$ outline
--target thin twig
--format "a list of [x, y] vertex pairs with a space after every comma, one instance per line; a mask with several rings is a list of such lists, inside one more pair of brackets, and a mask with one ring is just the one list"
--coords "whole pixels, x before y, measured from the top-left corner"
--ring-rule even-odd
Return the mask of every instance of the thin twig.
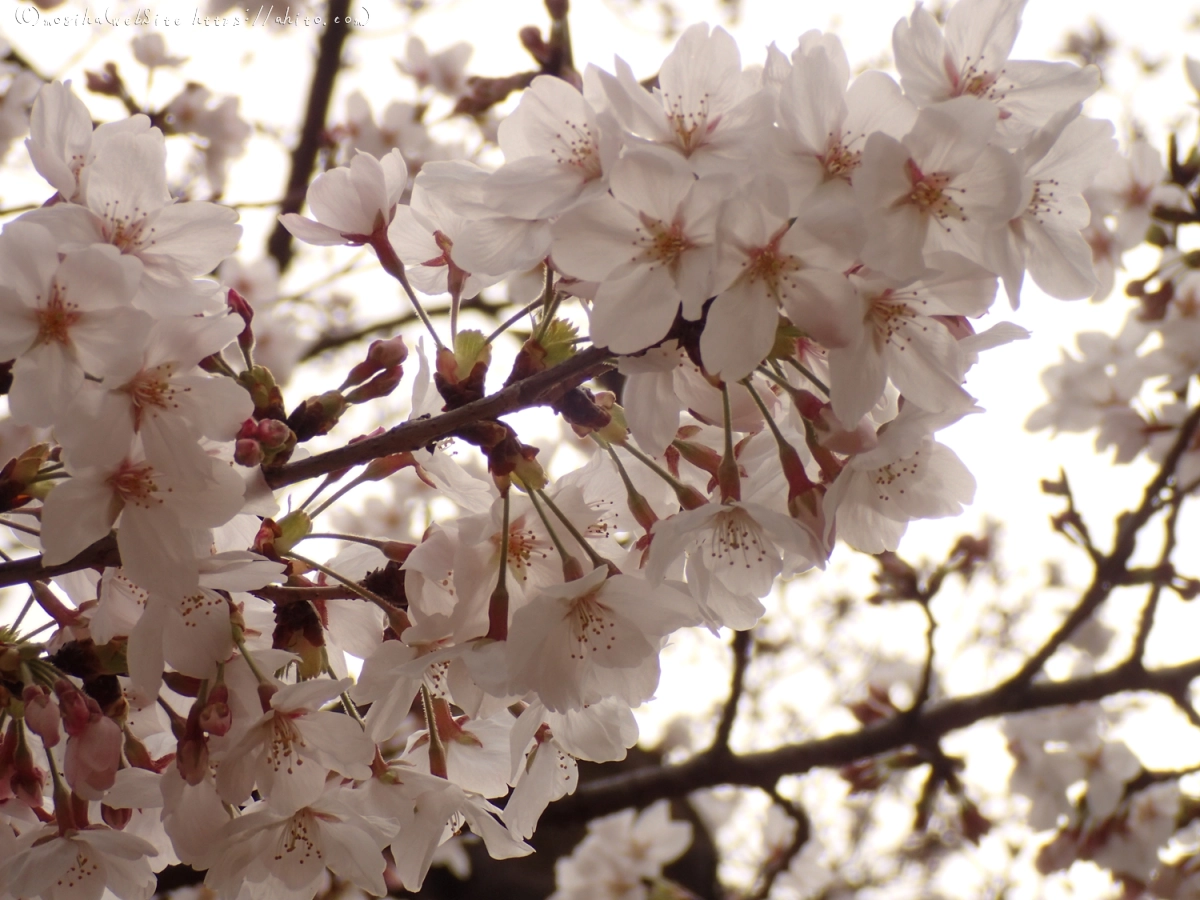
[[730, 752], [729, 742], [736, 717], [739, 702], [744, 692], [745, 675], [753, 654], [753, 639], [751, 630], [734, 632], [731, 644], [733, 659], [730, 691], [723, 708], [714, 739], [708, 752]]

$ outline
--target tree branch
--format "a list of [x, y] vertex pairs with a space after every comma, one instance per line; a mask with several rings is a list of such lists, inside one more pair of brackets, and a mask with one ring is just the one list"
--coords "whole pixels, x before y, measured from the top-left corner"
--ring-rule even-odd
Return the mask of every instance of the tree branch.
[[753, 645], [752, 632], [748, 630], [734, 632], [731, 646], [733, 661], [730, 692], [722, 711], [714, 739], [709, 752], [729, 752], [729, 740], [736, 717], [738, 704], [744, 691], [744, 677], [752, 656]]
[[768, 791], [782, 776], [802, 774], [816, 768], [838, 768], [856, 761], [894, 751], [917, 742], [927, 746], [948, 733], [993, 717], [1046, 708], [1096, 701], [1123, 692], [1148, 691], [1174, 698], [1185, 697], [1190, 682], [1200, 675], [1200, 658], [1184, 664], [1151, 671], [1126, 665], [1102, 673], [1066, 681], [1029, 684], [1013, 689], [1007, 682], [988, 691], [927, 704], [914, 716], [900, 714], [853, 731], [761, 752], [736, 755], [707, 752], [678, 765], [637, 770], [581, 784], [576, 793], [552, 804], [542, 818], [543, 824], [583, 821], [631, 806], [643, 806], [660, 799], [684, 796], [699, 789], [723, 785], [752, 786]]
[[527, 407], [540, 405], [557, 398], [562, 392], [593, 377], [603, 369], [610, 354], [606, 348], [591, 347], [581, 351], [562, 363], [517, 382], [493, 394], [437, 416], [405, 422], [380, 435], [306, 458], [264, 473], [268, 484], [274, 489], [359, 464], [390, 454], [420, 449], [438, 440], [449, 436], [470, 423], [492, 419]]
[[[334, 83], [341, 66], [342, 49], [350, 30], [348, 16], [350, 0], [329, 0], [324, 31], [321, 36], [304, 120], [298, 142], [291, 156], [291, 169], [279, 211], [283, 214], [300, 212], [323, 139]], [[293, 256], [292, 235], [278, 222], [268, 241], [267, 252], [278, 262], [280, 274], [286, 270]]]
[[1200, 424], [1200, 405], [1192, 410], [1181, 426], [1180, 431], [1154, 478], [1144, 490], [1142, 501], [1134, 512], [1124, 512], [1120, 517], [1112, 551], [1097, 561], [1093, 579], [1086, 592], [1067, 618], [1043, 645], [1001, 688], [1008, 690], [1020, 690], [1034, 678], [1053, 654], [1110, 594], [1114, 586], [1124, 583], [1128, 562], [1135, 548], [1137, 533], [1164, 504], [1163, 491], [1173, 484], [1177, 465]]

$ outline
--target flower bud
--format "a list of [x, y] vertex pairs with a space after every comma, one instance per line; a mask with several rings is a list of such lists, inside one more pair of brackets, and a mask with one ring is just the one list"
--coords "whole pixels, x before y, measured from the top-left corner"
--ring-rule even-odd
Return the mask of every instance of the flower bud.
[[128, 824], [132, 818], [133, 810], [125, 808], [117, 808], [111, 807], [106, 804], [101, 804], [101, 819], [111, 828], [118, 831], [123, 830]]
[[94, 714], [98, 717], [102, 714], [96, 701], [85, 695], [67, 681], [61, 679], [53, 686], [59, 700], [60, 711], [64, 729], [69, 736], [76, 737], [84, 733]]
[[253, 317], [253, 310], [245, 299], [235, 289], [230, 288], [227, 294], [227, 307], [244, 321], [245, 326], [237, 339], [239, 347], [245, 352], [253, 349], [255, 341], [251, 325]]
[[294, 510], [278, 520], [279, 533], [274, 542], [275, 551], [280, 554], [285, 554], [302, 538], [308, 535], [312, 529], [312, 521], [309, 515], [301, 510]]
[[284, 445], [292, 434], [291, 429], [283, 422], [277, 419], [264, 419], [258, 422], [254, 437], [265, 449], [276, 449]]
[[28, 685], [23, 689], [22, 698], [25, 708], [25, 721], [30, 730], [39, 736], [47, 749], [57, 745], [61, 737], [60, 725], [61, 721], [58, 705], [46, 689], [39, 685]]
[[399, 364], [382, 371], [365, 384], [355, 388], [348, 393], [345, 398], [347, 404], [358, 404], [389, 395], [400, 383], [403, 373], [403, 367]]
[[210, 690], [207, 700], [199, 715], [199, 724], [202, 730], [212, 735], [219, 736], [225, 735], [232, 726], [232, 713], [228, 704], [229, 696], [229, 690], [225, 684], [219, 683]]
[[303, 442], [317, 436], [326, 434], [336, 425], [347, 405], [345, 397], [338, 391], [328, 391], [319, 395], [308, 398], [293, 410], [286, 423], [296, 435], [297, 440]]
[[262, 464], [264, 457], [262, 447], [257, 441], [250, 439], [239, 439], [235, 442], [234, 461], [240, 465], [253, 468]]

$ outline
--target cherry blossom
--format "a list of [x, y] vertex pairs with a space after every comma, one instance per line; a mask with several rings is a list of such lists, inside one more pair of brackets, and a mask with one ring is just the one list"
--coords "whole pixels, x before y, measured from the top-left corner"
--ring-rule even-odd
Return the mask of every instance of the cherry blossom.
[[685, 319], [698, 319], [704, 302], [713, 293], [713, 247], [718, 206], [730, 189], [727, 181], [720, 178], [696, 180], [684, 164], [673, 157], [644, 151], [627, 153], [614, 165], [610, 182], [612, 196], [602, 195], [562, 215], [554, 226], [551, 253], [555, 264], [563, 273], [582, 279], [599, 281], [591, 317], [591, 339], [617, 353], [632, 353], [662, 340], [681, 308]]
[[0, 316], [4, 337], [0, 341], [0, 357], [17, 358], [10, 401], [17, 420], [36, 425], [50, 425], [59, 419], [84, 383], [85, 375], [103, 376], [112, 371], [128, 341], [143, 342], [151, 325], [150, 317], [130, 307], [141, 273], [139, 264], [109, 247], [93, 247], [69, 253], [60, 262], [52, 233], [40, 226], [19, 221], [8, 226], [0, 237], [0, 263], [5, 273], [0, 279]]
[[408, 176], [407, 167], [399, 151], [393, 150], [379, 159], [363, 152], [356, 153], [349, 167], [338, 167], [322, 174], [312, 183], [307, 196], [308, 203], [315, 217], [315, 221], [293, 213], [282, 215], [281, 222], [295, 236], [307, 243], [319, 245], [366, 244], [377, 230], [385, 230], [394, 218], [399, 201], [407, 186]]

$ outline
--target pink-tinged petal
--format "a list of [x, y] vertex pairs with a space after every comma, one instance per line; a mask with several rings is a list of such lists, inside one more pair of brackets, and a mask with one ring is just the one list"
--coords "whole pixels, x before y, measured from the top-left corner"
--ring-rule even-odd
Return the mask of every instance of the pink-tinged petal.
[[370, 217], [373, 226], [377, 216], [382, 216], [386, 222], [390, 211], [388, 184], [386, 174], [380, 161], [370, 154], [359, 151], [350, 161], [351, 183], [357, 193], [360, 207], [365, 215]]
[[230, 626], [229, 607], [224, 598], [211, 591], [200, 590], [184, 598], [169, 618], [162, 638], [166, 660], [177, 671], [198, 678], [212, 678], [216, 676], [216, 663], [226, 661], [231, 655], [234, 648]]
[[[47, 229], [53, 237], [53, 246], [71, 249], [81, 249], [97, 243], [108, 243], [101, 218], [86, 207], [72, 203], [62, 203], [49, 207], [43, 207], [24, 214], [21, 219], [6, 226], [4, 230], [5, 235], [18, 224], [25, 225], [36, 224]], [[0, 253], [2, 253], [4, 241], [0, 241]], [[43, 254], [49, 249], [43, 244]]]
[[715, 299], [709, 308], [700, 343], [700, 353], [706, 370], [728, 382], [738, 381], [751, 373], [764, 358], [774, 344], [779, 318], [774, 300], [767, 295], [761, 283], [755, 284], [739, 281]]
[[166, 257], [170, 259], [189, 277], [208, 273], [233, 252], [239, 241], [242, 230], [235, 210], [208, 202], [183, 202], [167, 206], [150, 220], [140, 256], [152, 258]]
[[315, 679], [282, 687], [272, 698], [271, 703], [273, 709], [284, 711], [306, 710], [325, 704], [335, 699], [352, 685], [350, 679], [331, 680]]
[[831, 401], [835, 415], [845, 428], [852, 428], [877, 404], [886, 387], [887, 371], [882, 357], [875, 345], [872, 334], [864, 332], [861, 341], [852, 347], [831, 351], [829, 355], [831, 378]]
[[113, 308], [94, 311], [83, 316], [71, 330], [71, 337], [79, 362], [89, 374], [103, 377], [111, 374], [110, 370], [114, 365], [121, 366], [128, 357], [130, 348], [144, 346], [154, 323], [153, 317], [141, 310]]
[[366, 829], [328, 817], [318, 820], [326, 863], [331, 871], [343, 879], [350, 881], [371, 895], [380, 897], [387, 896], [388, 890], [384, 878], [385, 860], [375, 840]]
[[296, 238], [305, 243], [318, 246], [329, 246], [340, 245], [348, 243], [340, 231], [327, 225], [316, 222], [294, 213], [289, 213], [278, 217], [282, 225]]
[[919, 277], [925, 270], [922, 251], [929, 228], [928, 219], [920, 214], [914, 206], [906, 205], [898, 208], [874, 211], [874, 215], [864, 211], [868, 229], [868, 239], [862, 251], [862, 259], [868, 266], [902, 281]]
[[413, 210], [408, 206], [397, 207], [396, 213], [388, 229], [387, 235], [390, 244], [406, 265], [413, 266], [440, 258], [444, 252], [437, 243], [433, 235], [436, 226], [422, 214]]
[[68, 161], [83, 162], [92, 143], [92, 127], [91, 116], [83, 102], [60, 82], [52, 82], [42, 88], [32, 108], [30, 122], [30, 138], [25, 142], [35, 169], [66, 199], [72, 199], [77, 187], [76, 176]]
[[679, 296], [668, 272], [661, 268], [648, 269], [643, 268], [624, 278], [601, 284], [594, 302], [590, 320], [590, 335], [596, 346], [604, 346], [617, 353], [632, 353], [650, 346], [663, 339], [674, 321], [679, 310]]
[[169, 202], [170, 196], [166, 183], [165, 148], [161, 132], [155, 131], [140, 134], [124, 133], [113, 136], [97, 154], [96, 159], [90, 164], [87, 191], [87, 206], [97, 215], [114, 224], [132, 224], [159, 210]]
[[43, 307], [49, 302], [51, 282], [59, 265], [57, 250], [57, 234], [41, 226], [30, 222], [19, 220], [6, 225], [0, 238], [0, 277], [3, 284], [13, 289], [25, 304], [31, 307]]
[[[455, 238], [453, 257], [455, 264], [476, 277], [488, 276], [483, 286], [495, 282], [491, 280], [517, 272], [524, 272], [540, 264], [550, 252], [550, 225], [545, 222], [498, 217], [470, 222]], [[464, 299], [475, 295], [480, 288], [476, 287], [473, 291], [464, 290]]]
[[682, 159], [673, 154], [630, 151], [616, 163], [610, 177], [610, 188], [615, 199], [656, 219], [669, 224], [673, 221], [681, 204], [697, 182], [694, 176]]
[[979, 67], [994, 72], [1005, 63], [1016, 39], [1020, 26], [1021, 16], [1026, 0], [961, 0], [947, 16], [945, 29], [947, 42], [956, 60], [979, 61]]
[[1002, 132], [1011, 129], [1013, 125], [1024, 126], [1026, 133], [1032, 128], [1040, 127], [1051, 119], [1053, 115], [1092, 96], [1101, 85], [1100, 71], [1094, 64], [1080, 69], [1076, 64], [1027, 61], [1009, 61], [1004, 65], [1003, 78], [1008, 82], [998, 104], [1008, 117], [1000, 123]]
[[796, 60], [790, 75], [781, 88], [779, 102], [781, 122], [805, 149], [815, 154], [824, 153], [830, 136], [840, 132], [847, 114], [846, 91], [848, 76], [843, 50], [840, 59], [832, 58], [824, 46], [818, 47]]
[[908, 20], [900, 20], [893, 30], [893, 53], [905, 92], [918, 104], [925, 105], [941, 101], [953, 96], [954, 85], [950, 81], [947, 70], [948, 66], [958, 67], [948, 56], [948, 49], [940, 27], [932, 15], [919, 5]]
[[[310, 186], [307, 196], [307, 202], [317, 220], [333, 229], [345, 234], [369, 235], [373, 231], [375, 214], [384, 198], [380, 195], [377, 202], [369, 208], [365, 208], [355, 182], [355, 176], [349, 168], [339, 167], [323, 173]], [[380, 182], [382, 185], [382, 172], [380, 172]]]
[[96, 466], [111, 468], [116, 466], [128, 453], [135, 434], [132, 405], [127, 394], [109, 390], [91, 383], [84, 383], [74, 402], [69, 414], [56, 424], [56, 434], [63, 446], [72, 465], [78, 469]]
[[621, 125], [633, 133], [656, 140], [669, 141], [673, 135], [667, 125], [663, 109], [647, 91], [641, 87], [628, 64], [617, 56], [614, 60], [616, 75], [589, 67], [596, 75], [605, 97]]
[[11, 360], [28, 350], [38, 336], [39, 328], [35, 309], [24, 302], [16, 292], [10, 288], [0, 285], [0, 359]]
[[847, 346], [855, 340], [861, 330], [861, 302], [853, 286], [847, 278], [840, 273], [816, 268], [802, 270], [781, 283], [780, 300], [791, 321], [829, 350]]
[[674, 392], [674, 377], [672, 372], [653, 372], [629, 375], [628, 388], [625, 394], [626, 419], [634, 438], [643, 450], [656, 457], [660, 457], [675, 437], [679, 427], [680, 403]]
[[615, 272], [622, 275], [639, 253], [636, 230], [639, 226], [634, 213], [609, 195], [601, 195], [563, 214], [553, 226], [551, 252], [555, 266], [560, 272], [587, 281], [603, 281]]
[[912, 129], [903, 139], [903, 143], [910, 150], [914, 160], [926, 174], [939, 173], [960, 174], [972, 167], [995, 131], [998, 113], [994, 106], [973, 96], [963, 96], [945, 102], [936, 107], [921, 110]]
[[[143, 265], [138, 259], [123, 255], [112, 245], [97, 245], [84, 249], [67, 253], [58, 268], [55, 278], [62, 301], [81, 311], [88, 312], [130, 306], [142, 275]], [[136, 345], [132, 338], [127, 341], [127, 346]]]
[[163, 632], [169, 615], [165, 601], [150, 601], [128, 637], [127, 656], [130, 677], [134, 685], [146, 692], [147, 696], [156, 696], [161, 686], [165, 662], [163, 642]]
[[485, 187], [485, 198], [490, 206], [508, 215], [531, 219], [547, 218], [563, 212], [577, 200], [588, 182], [584, 173], [577, 168], [560, 162], [552, 156], [524, 156], [507, 163], [491, 176]]
[[965, 367], [957, 342], [945, 326], [935, 320], [922, 319], [897, 323], [897, 334], [888, 340], [888, 374], [904, 396], [928, 412], [942, 412], [968, 409], [972, 404], [972, 399], [960, 386]]
[[69, 348], [56, 341], [37, 345], [15, 361], [13, 369], [13, 384], [9, 394], [10, 411], [14, 420], [20, 423], [43, 426], [52, 426], [64, 415], [84, 381], [84, 371]]
[[1039, 223], [1025, 221], [1025, 234], [1027, 241], [1027, 262], [1029, 274], [1042, 290], [1051, 296], [1060, 299], [1078, 299], [1091, 296], [1096, 288], [1092, 251], [1090, 246], [1078, 231], [1059, 228], [1057, 222], [1044, 226]]
[[1021, 289], [1025, 273], [1025, 226], [1021, 220], [1015, 220], [1006, 227], [994, 229], [988, 233], [983, 248], [983, 260], [989, 268], [1000, 276], [1013, 309], [1018, 309]]
[[296, 720], [296, 725], [307, 744], [307, 752], [324, 765], [349, 777], [362, 779], [370, 776], [369, 764], [374, 754], [375, 746], [359, 724], [347, 716], [326, 712], [316, 712]]
[[321, 765], [312, 756], [297, 756], [294, 751], [291, 756], [273, 759], [269, 750], [262, 755], [256, 770], [256, 780], [259, 791], [266, 797], [268, 807], [272, 812], [282, 815], [290, 815], [315, 802], [322, 795], [329, 769]]
[[386, 191], [386, 203], [385, 212], [392, 209], [397, 205], [407, 186], [408, 176], [407, 165], [399, 149], [394, 148], [379, 160], [383, 171]]
[[198, 573], [191, 537], [179, 523], [173, 511], [160, 506], [146, 507], [127, 504], [123, 511], [118, 530], [118, 545], [123, 565], [131, 579], [151, 592], [171, 596], [184, 595], [195, 591], [198, 586]]

